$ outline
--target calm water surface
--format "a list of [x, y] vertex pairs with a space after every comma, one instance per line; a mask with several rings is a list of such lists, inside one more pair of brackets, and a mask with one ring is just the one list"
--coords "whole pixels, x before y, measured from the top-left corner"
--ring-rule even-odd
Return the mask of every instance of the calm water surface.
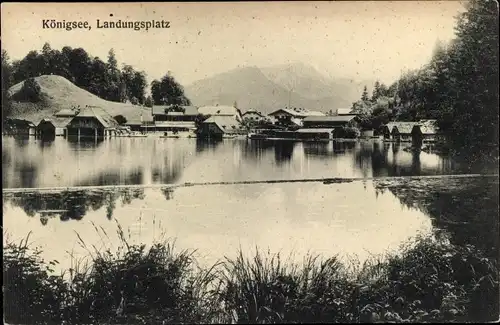
[[240, 141], [230, 140], [210, 143], [189, 139], [119, 138], [111, 139], [97, 143], [93, 142], [71, 143], [60, 137], [50, 143], [37, 140], [16, 140], [12, 138], [2, 138], [3, 188], [18, 188], [76, 186], [171, 184], [173, 183], [233, 181], [335, 177], [359, 177], [444, 174], [459, 173], [459, 166], [448, 159], [424, 152], [413, 153], [403, 150], [408, 146], [371, 141], [352, 143], [309, 143]]
[[70, 266], [69, 252], [82, 257], [88, 252], [77, 244], [77, 232], [88, 246], [116, 248], [118, 243], [116, 219], [132, 242], [148, 243], [161, 238], [175, 238], [178, 248], [197, 249], [201, 262], [211, 263], [225, 256], [234, 256], [239, 248], [248, 252], [258, 248], [286, 254], [293, 252], [299, 257], [308, 252], [330, 256], [334, 254], [355, 255], [362, 260], [373, 254], [379, 254], [396, 249], [403, 242], [417, 235], [431, 232], [434, 226], [428, 212], [407, 204], [390, 191], [379, 192], [371, 181], [358, 181], [338, 184], [300, 183], [213, 185], [172, 188], [98, 188], [103, 185], [139, 185], [262, 180], [280, 180], [334, 177], [355, 177], [460, 174], [460, 167], [448, 158], [425, 152], [413, 153], [405, 151], [405, 146], [375, 142], [309, 144], [305, 143], [232, 141], [210, 143], [186, 139], [121, 138], [89, 143], [70, 143], [63, 139], [48, 142], [2, 138], [3, 188], [24, 188], [94, 186], [84, 190], [23, 191], [19, 193], [3, 193], [4, 229], [11, 240], [19, 240], [32, 230], [31, 241], [45, 249], [45, 258], [60, 260], [62, 269]]

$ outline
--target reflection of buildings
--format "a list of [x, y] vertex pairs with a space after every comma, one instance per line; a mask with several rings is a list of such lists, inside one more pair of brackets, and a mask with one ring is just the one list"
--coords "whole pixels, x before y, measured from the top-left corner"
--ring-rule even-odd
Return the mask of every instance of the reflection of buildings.
[[402, 145], [397, 143], [391, 143], [367, 142], [361, 144], [355, 155], [355, 160], [358, 167], [365, 172], [371, 169], [373, 177], [394, 176], [434, 175], [446, 173], [454, 167], [449, 163], [451, 158], [441, 157], [433, 154], [429, 154], [416, 150], [408, 150], [409, 146], [403, 151]]
[[275, 146], [275, 161], [279, 164], [288, 162], [292, 159], [294, 148], [296, 143], [293, 141], [276, 141]]
[[223, 143], [222, 139], [212, 138], [196, 138], [196, 153], [199, 154], [207, 150], [215, 150], [219, 145]]

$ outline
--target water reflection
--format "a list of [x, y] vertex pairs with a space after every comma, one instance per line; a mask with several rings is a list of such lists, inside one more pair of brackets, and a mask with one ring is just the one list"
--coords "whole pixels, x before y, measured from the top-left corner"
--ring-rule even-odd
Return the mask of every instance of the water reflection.
[[106, 206], [106, 218], [111, 219], [118, 200], [123, 205], [131, 204], [134, 199], [144, 199], [144, 189], [140, 188], [125, 188], [119, 189], [115, 188], [110, 189], [71, 191], [29, 192], [15, 193], [4, 193], [3, 198], [4, 205], [8, 204], [12, 206], [21, 208], [28, 217], [39, 217], [42, 224], [47, 225], [47, 218], [58, 218], [62, 221], [75, 220], [81, 220], [90, 211], [96, 211]]
[[187, 182], [207, 182], [310, 178], [427, 175], [461, 173], [461, 167], [448, 157], [416, 150], [408, 150], [408, 145], [387, 143], [376, 141], [316, 143], [302, 143], [287, 141], [255, 141], [147, 138], [119, 138], [74, 142], [58, 137], [54, 141], [2, 138], [3, 184], [4, 188], [119, 185], [142, 185]]
[[499, 226], [499, 181], [498, 177], [447, 179], [435, 179], [379, 181], [375, 182], [377, 192], [383, 193], [388, 190], [393, 194], [408, 208], [416, 208], [431, 216], [434, 228], [446, 230], [446, 234], [450, 235], [451, 242], [458, 245], [472, 244], [482, 250], [491, 257], [498, 258], [499, 254], [500, 238], [498, 234]]
[[[339, 184], [303, 183], [200, 186], [153, 189], [88, 190], [84, 191], [10, 194], [4, 196], [4, 226], [13, 238], [23, 238], [29, 231], [33, 231], [32, 239], [43, 247], [48, 247], [46, 259], [55, 258], [64, 263], [68, 261], [65, 250], [77, 241], [75, 230], [88, 245], [103, 246], [103, 239], [96, 233], [94, 225], [108, 234], [116, 233], [116, 224], [108, 219], [116, 219], [126, 233], [130, 232], [131, 239], [148, 244], [162, 233], [168, 238], [176, 238], [176, 243], [180, 248], [197, 249], [204, 259], [210, 263], [225, 256], [232, 256], [241, 248], [250, 254], [256, 247], [286, 254], [296, 252], [298, 259], [309, 251], [327, 256], [338, 254], [345, 256], [355, 254], [361, 259], [395, 249], [404, 241], [422, 232], [427, 234], [431, 229], [430, 220], [420, 211], [404, 207], [392, 193], [375, 195], [375, 189], [370, 181], [365, 188], [361, 182]], [[104, 240], [105, 245], [117, 245], [117, 241], [113, 238]], [[54, 244], [54, 237], [60, 243], [67, 243], [66, 248]]]

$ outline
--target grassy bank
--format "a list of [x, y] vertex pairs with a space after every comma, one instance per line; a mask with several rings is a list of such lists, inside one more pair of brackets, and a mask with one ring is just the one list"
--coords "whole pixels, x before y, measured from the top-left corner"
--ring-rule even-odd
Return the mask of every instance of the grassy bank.
[[242, 254], [234, 259], [227, 259], [209, 268], [199, 268], [192, 252], [177, 250], [170, 242], [158, 242], [150, 246], [129, 244], [119, 226], [122, 244], [117, 252], [101, 251], [87, 247], [92, 260], [90, 264], [77, 263], [63, 275], [55, 275], [51, 269], [58, 261], [45, 262], [41, 257], [41, 252], [28, 246], [29, 238], [19, 243], [7, 243], [4, 247], [3, 281], [4, 301], [4, 320], [11, 324], [94, 324], [228, 323], [368, 322], [387, 321], [397, 322], [434, 321], [481, 321], [498, 319], [498, 276], [496, 262], [485, 258], [472, 246], [461, 247], [437, 241], [429, 237], [418, 239], [416, 246], [401, 247], [403, 253], [361, 265], [345, 265], [334, 257], [322, 260], [316, 256], [307, 256], [300, 265], [277, 255], [257, 253], [249, 259]]

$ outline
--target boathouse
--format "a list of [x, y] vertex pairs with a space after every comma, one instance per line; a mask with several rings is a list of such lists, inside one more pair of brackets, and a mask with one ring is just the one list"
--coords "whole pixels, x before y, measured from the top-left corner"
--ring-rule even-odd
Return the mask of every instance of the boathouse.
[[357, 116], [353, 115], [343, 115], [339, 116], [309, 116], [303, 119], [303, 128], [329, 128], [350, 127], [358, 127], [358, 120]]
[[27, 136], [35, 134], [36, 127], [34, 123], [28, 120], [12, 118], [5, 118], [3, 122], [3, 128], [2, 133], [6, 135], [20, 135]]
[[198, 131], [198, 135], [205, 137], [212, 137], [216, 138], [221, 137], [225, 135], [235, 135], [241, 132], [240, 128], [240, 124], [235, 117], [229, 116], [212, 116], [207, 119], [201, 123], [200, 129]]
[[401, 142], [411, 142], [412, 140], [412, 130], [415, 125], [417, 125], [417, 122], [393, 122], [393, 126], [391, 132], [391, 137], [394, 141]]
[[412, 136], [412, 142], [416, 147], [424, 143], [433, 143], [444, 139], [444, 135], [440, 130], [437, 124], [437, 120], [422, 120], [417, 123], [419, 124], [414, 125], [411, 132]]
[[65, 136], [67, 131], [66, 127], [72, 119], [71, 117], [52, 117], [50, 118], [46, 118], [42, 119], [36, 127], [36, 136], [46, 138], [53, 138], [57, 136]]
[[391, 140], [392, 138], [392, 129], [395, 125], [395, 122], [390, 122], [385, 125], [382, 126], [381, 129], [380, 133], [383, 135], [384, 140]]
[[85, 137], [98, 138], [110, 136], [115, 133], [118, 125], [115, 119], [100, 107], [92, 106], [87, 106], [74, 117], [70, 121], [67, 126], [67, 136], [77, 136], [78, 138]]

